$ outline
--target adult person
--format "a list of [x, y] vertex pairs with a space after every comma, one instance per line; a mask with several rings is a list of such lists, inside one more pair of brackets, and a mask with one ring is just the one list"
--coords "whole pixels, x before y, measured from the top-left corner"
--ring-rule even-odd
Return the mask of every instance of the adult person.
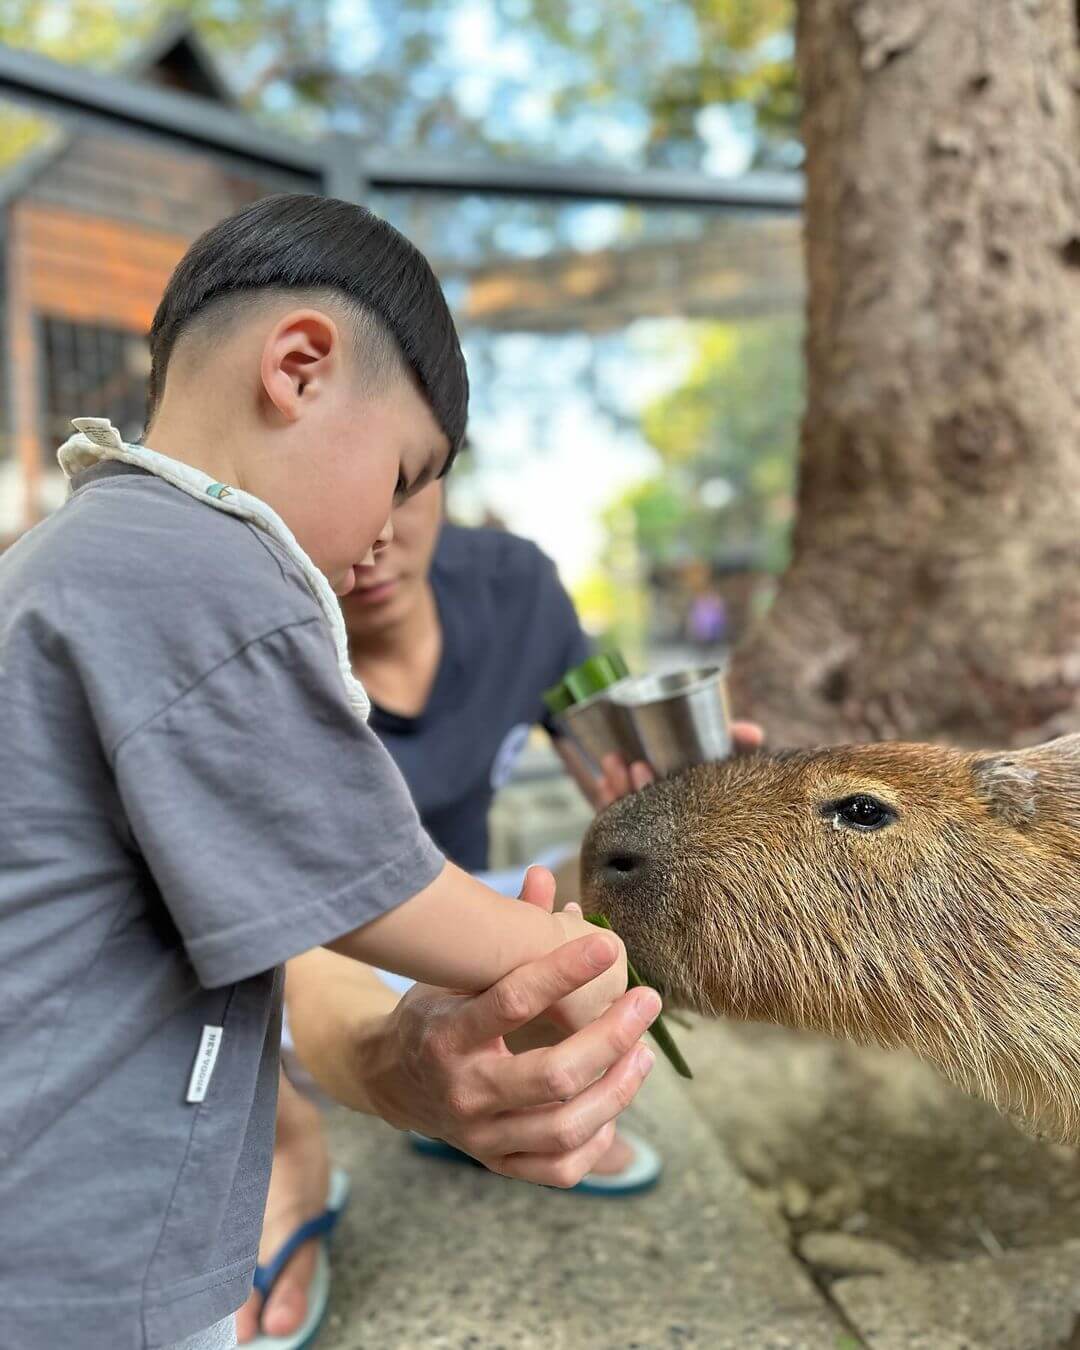
[[[371, 724], [402, 770], [426, 829], [448, 858], [475, 873], [488, 868], [488, 813], [496, 790], [508, 777], [533, 725], [541, 723], [552, 733], [556, 749], [593, 806], [600, 807], [651, 778], [647, 765], [626, 766], [613, 756], [597, 779], [578, 754], [556, 736], [542, 703], [541, 692], [588, 654], [588, 642], [552, 563], [532, 544], [502, 530], [460, 528], [443, 522], [442, 485], [436, 482], [394, 510], [392, 542], [342, 603], [354, 671], [372, 698]], [[317, 1235], [297, 1245], [312, 1223], [326, 1229], [336, 1216], [333, 1176], [319, 1111], [282, 1078], [277, 1141], [259, 1261], [269, 1274], [260, 1281], [267, 1298], [256, 1292], [238, 1317], [239, 1341], [261, 1347], [288, 1350], [307, 1341], [327, 1294]], [[646, 1141], [610, 1132], [606, 1148], [592, 1151], [588, 1173], [573, 1178], [577, 1187], [599, 1194], [626, 1193], [655, 1184], [661, 1160]], [[371, 971], [364, 980], [320, 953], [302, 962], [307, 973], [317, 964], [321, 978], [389, 1018], [409, 1019], [417, 1007], [415, 990], [395, 1012], [395, 996]], [[390, 1120], [444, 1143], [429, 1145], [446, 1153], [462, 1144], [446, 1132], [444, 1114], [429, 1102], [430, 1127], [416, 1127], [402, 1111]], [[491, 1166], [490, 1142], [496, 1132], [490, 1120], [470, 1134], [463, 1151]], [[319, 1053], [320, 1035], [310, 1028], [295, 1043], [304, 1067], [320, 1078], [308, 1060]], [[582, 1115], [581, 1130], [601, 1117], [611, 1095], [601, 1095], [596, 1116]], [[287, 986], [290, 1017], [297, 996], [291, 966]], [[755, 729], [741, 727], [743, 744], [755, 743]], [[337, 1078], [329, 1085], [340, 1099], [345, 1087]], [[546, 897], [547, 882], [537, 879], [530, 884]], [[507, 1171], [505, 1157], [492, 1170]]]

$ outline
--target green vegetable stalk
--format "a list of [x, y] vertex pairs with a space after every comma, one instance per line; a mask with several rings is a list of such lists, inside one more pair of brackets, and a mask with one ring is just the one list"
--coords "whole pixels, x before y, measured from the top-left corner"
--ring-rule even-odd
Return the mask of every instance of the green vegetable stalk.
[[[692, 1079], [692, 1072], [680, 1052], [671, 1034], [664, 1023], [662, 1014], [659, 1014], [649, 1029], [666, 1056], [677, 1072], [685, 1078]], [[627, 957], [628, 987], [638, 987], [644, 984]], [[614, 932], [606, 917], [598, 914], [584, 916], [588, 922]]]

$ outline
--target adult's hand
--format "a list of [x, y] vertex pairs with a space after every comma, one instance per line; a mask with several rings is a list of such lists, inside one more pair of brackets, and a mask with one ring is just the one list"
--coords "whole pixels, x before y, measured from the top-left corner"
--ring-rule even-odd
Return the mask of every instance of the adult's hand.
[[[655, 1060], [651, 1051], [638, 1042], [660, 1010], [660, 997], [650, 989], [629, 990], [595, 1022], [555, 1045], [512, 1055], [503, 1038], [543, 1014], [565, 996], [595, 978], [615, 957], [614, 946], [599, 935], [568, 943], [542, 959], [517, 968], [482, 995], [467, 995], [416, 984], [389, 1013], [356, 1017], [358, 984], [349, 960], [327, 952], [311, 953], [290, 963], [288, 986], [291, 1031], [302, 1061], [318, 1082], [345, 1104], [381, 1116], [391, 1124], [441, 1138], [503, 1175], [558, 1187], [575, 1186], [611, 1145], [616, 1117], [630, 1104]], [[555, 883], [544, 869], [530, 869], [522, 899], [549, 909]]]
[[504, 1038], [539, 1017], [569, 993], [593, 979], [612, 959], [608, 944], [584, 937], [513, 972], [484, 994], [468, 997], [417, 985], [402, 1000], [391, 1017], [391, 1035], [401, 1051], [394, 1069], [372, 1086], [378, 1113], [393, 1124], [444, 1139], [502, 1175], [558, 1187], [574, 1186], [611, 1146], [617, 1116], [630, 1104], [655, 1060], [640, 1039], [661, 1008], [658, 994], [645, 988], [627, 992], [599, 1020], [555, 1045], [512, 1055]]
[[[616, 753], [603, 757], [600, 777], [595, 777], [575, 746], [560, 740], [557, 747], [561, 756], [589, 802], [598, 811], [604, 809], [618, 799], [640, 789], [653, 781], [655, 776], [649, 765], [641, 761], [630, 763]], [[733, 747], [736, 753], [746, 753], [761, 747], [765, 734], [759, 725], [748, 721], [732, 721], [730, 730]]]

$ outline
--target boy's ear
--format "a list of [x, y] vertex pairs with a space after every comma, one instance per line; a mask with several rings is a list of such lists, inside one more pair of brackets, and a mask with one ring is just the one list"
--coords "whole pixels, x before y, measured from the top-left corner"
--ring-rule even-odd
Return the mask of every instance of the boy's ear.
[[337, 326], [329, 316], [317, 310], [303, 309], [290, 312], [279, 319], [266, 337], [263, 347], [260, 368], [261, 381], [267, 397], [281, 415], [289, 421], [294, 421], [299, 417], [306, 398], [308, 405], [339, 356], [341, 339]]

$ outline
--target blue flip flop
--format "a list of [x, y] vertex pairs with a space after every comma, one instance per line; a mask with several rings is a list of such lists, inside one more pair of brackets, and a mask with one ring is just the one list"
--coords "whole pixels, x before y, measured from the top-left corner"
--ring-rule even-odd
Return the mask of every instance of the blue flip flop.
[[301, 1225], [287, 1238], [268, 1263], [255, 1266], [254, 1287], [266, 1300], [293, 1255], [306, 1242], [320, 1237], [314, 1274], [308, 1292], [308, 1311], [303, 1323], [295, 1332], [276, 1337], [261, 1333], [246, 1346], [244, 1350], [309, 1350], [319, 1336], [329, 1303], [330, 1274], [327, 1250], [329, 1239], [348, 1201], [350, 1186], [348, 1176], [341, 1168], [331, 1170], [325, 1209], [320, 1215]]
[[[575, 1187], [565, 1188], [571, 1193], [587, 1194], [615, 1198], [641, 1194], [655, 1187], [664, 1168], [657, 1150], [635, 1133], [620, 1127], [620, 1134], [633, 1150], [634, 1156], [630, 1163], [619, 1172], [611, 1174], [588, 1173]], [[483, 1169], [483, 1164], [445, 1142], [409, 1131], [410, 1145], [418, 1152], [430, 1157], [467, 1164]]]

